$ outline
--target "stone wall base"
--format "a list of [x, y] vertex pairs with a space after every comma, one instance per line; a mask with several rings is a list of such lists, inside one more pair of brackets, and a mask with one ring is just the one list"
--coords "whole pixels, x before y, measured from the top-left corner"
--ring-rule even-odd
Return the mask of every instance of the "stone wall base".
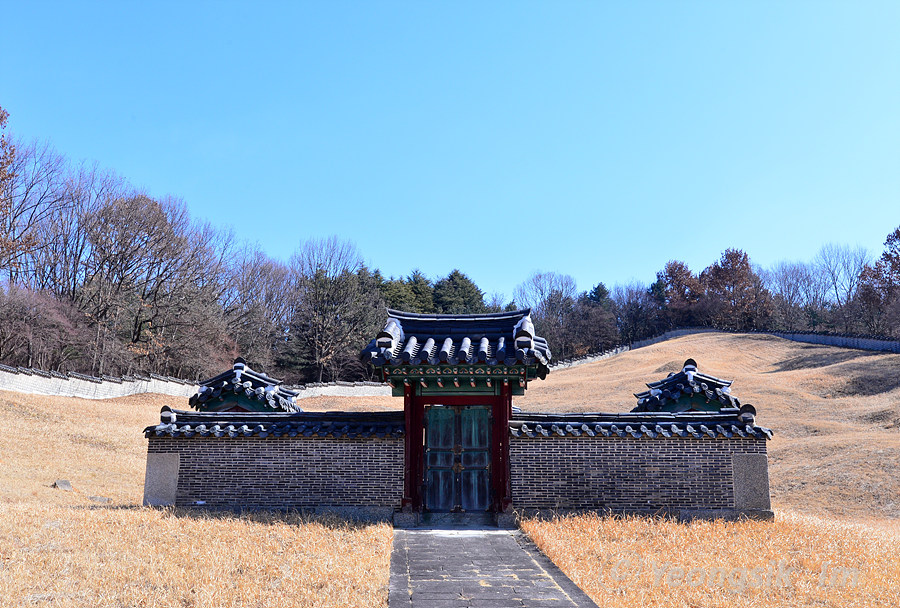
[[743, 519], [758, 520], [774, 520], [774, 511], [759, 509], [667, 509], [645, 510], [609, 509], [514, 509], [515, 518], [517, 522], [527, 518], [550, 519], [572, 515], [595, 513], [600, 516], [622, 516], [635, 515], [645, 517], [656, 517], [687, 522], [695, 520], [718, 520], [735, 521]]

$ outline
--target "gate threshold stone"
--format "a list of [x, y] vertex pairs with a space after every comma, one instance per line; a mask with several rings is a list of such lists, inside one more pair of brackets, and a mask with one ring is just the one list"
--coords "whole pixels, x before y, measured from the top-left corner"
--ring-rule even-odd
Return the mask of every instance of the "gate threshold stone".
[[444, 529], [395, 529], [394, 533], [389, 590], [389, 608], [597, 608], [594, 603], [520, 531], [475, 526], [468, 528]]

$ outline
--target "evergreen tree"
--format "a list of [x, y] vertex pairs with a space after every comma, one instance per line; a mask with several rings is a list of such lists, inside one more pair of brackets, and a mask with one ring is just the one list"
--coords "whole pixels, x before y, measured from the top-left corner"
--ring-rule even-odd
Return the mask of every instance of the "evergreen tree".
[[409, 284], [401, 279], [396, 279], [392, 278], [382, 282], [379, 286], [380, 291], [384, 299], [387, 306], [392, 309], [406, 311], [417, 312], [415, 296]]
[[482, 290], [464, 274], [455, 268], [448, 276], [436, 282], [433, 291], [434, 303], [436, 312], [446, 314], [473, 314], [485, 312], [484, 295]]
[[406, 282], [411, 292], [413, 300], [413, 307], [409, 309], [414, 312], [425, 313], [435, 313], [434, 288], [432, 284], [419, 269], [415, 269], [408, 277]]

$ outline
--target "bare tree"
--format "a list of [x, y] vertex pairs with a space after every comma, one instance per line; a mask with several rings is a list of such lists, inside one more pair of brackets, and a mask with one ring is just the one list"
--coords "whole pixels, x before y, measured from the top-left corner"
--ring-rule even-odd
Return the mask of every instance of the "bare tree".
[[807, 269], [804, 263], [783, 261], [775, 263], [772, 268], [763, 274], [766, 285], [773, 295], [774, 302], [777, 315], [784, 329], [788, 331], [795, 331], [802, 328], [805, 320], [803, 308], [804, 302], [804, 283], [807, 279]]
[[126, 196], [128, 186], [123, 179], [111, 172], [100, 170], [97, 166], [89, 167], [82, 166], [68, 176], [65, 182], [64, 200], [47, 215], [35, 228], [35, 233], [42, 246], [34, 249], [27, 262], [27, 272], [21, 277], [32, 289], [50, 291], [59, 299], [77, 302], [86, 279], [85, 275], [92, 253], [88, 230], [99, 210]]
[[[313, 239], [303, 242], [291, 260], [293, 290], [289, 345], [285, 364], [314, 369], [313, 380], [324, 381], [326, 372], [334, 380], [346, 366], [356, 361], [356, 354], [384, 318], [383, 301], [373, 274], [363, 264], [356, 245], [333, 236], [325, 239]], [[347, 351], [354, 351], [351, 358]]]
[[534, 272], [528, 279], [516, 287], [514, 291], [514, 299], [519, 306], [530, 308], [535, 312], [539, 312], [544, 307], [554, 298], [553, 294], [557, 293], [560, 297], [574, 299], [577, 295], [577, 287], [574, 278], [568, 275], [552, 272]]
[[7, 144], [6, 156], [10, 148], [14, 151], [10, 160], [4, 160], [7, 164], [0, 194], [0, 262], [10, 281], [16, 282], [20, 274], [23, 258], [34, 248], [40, 245], [35, 233], [35, 227], [64, 201], [64, 175], [66, 167], [64, 158], [58, 154], [47, 144]]
[[229, 333], [233, 335], [242, 356], [260, 369], [273, 369], [284, 348], [288, 333], [290, 292], [290, 270], [285, 264], [270, 258], [257, 248], [247, 248], [234, 262], [228, 274], [234, 279], [229, 283], [223, 303]]
[[867, 267], [870, 257], [866, 249], [862, 247], [853, 247], [831, 243], [823, 246], [816, 256], [814, 264], [827, 280], [829, 294], [836, 309], [837, 316], [843, 332], [851, 332], [853, 325], [853, 313], [850, 306], [856, 295], [863, 270]]
[[492, 292], [487, 298], [485, 302], [485, 307], [488, 312], [502, 312], [512, 303], [506, 300], [505, 294], [498, 292]]
[[514, 300], [519, 306], [531, 309], [536, 331], [546, 338], [554, 353], [563, 358], [574, 354], [569, 344], [567, 328], [569, 317], [574, 309], [578, 295], [576, 283], [573, 277], [555, 272], [535, 272], [525, 281], [516, 287], [514, 293]]
[[0, 291], [0, 359], [6, 364], [58, 371], [77, 371], [83, 365], [90, 339], [90, 333], [81, 316], [68, 302], [58, 300], [49, 294], [36, 292], [13, 284]]

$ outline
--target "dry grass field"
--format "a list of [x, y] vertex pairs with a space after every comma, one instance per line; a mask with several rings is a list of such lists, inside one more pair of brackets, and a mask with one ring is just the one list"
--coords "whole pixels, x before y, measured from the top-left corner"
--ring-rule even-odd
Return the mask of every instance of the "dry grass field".
[[[552, 373], [546, 381], [534, 381], [516, 404], [527, 411], [628, 411], [636, 403], [631, 394], [695, 357], [702, 371], [735, 381], [732, 392], [743, 402], [758, 406], [758, 423], [776, 430], [769, 444], [771, 485], [776, 522], [700, 522], [685, 524], [650, 519], [583, 516], [523, 522], [523, 528], [600, 606], [899, 606], [900, 602], [900, 362], [900, 356], [800, 344], [765, 336], [698, 334], [647, 347], [604, 361]], [[0, 391], [0, 606], [385, 606], [391, 537], [388, 525], [355, 526], [335, 519], [304, 519], [295, 515], [216, 515], [140, 507], [147, 444], [140, 431], [158, 420], [161, 405], [186, 409], [185, 399], [150, 394], [102, 401], [26, 395]], [[401, 409], [401, 399], [320, 397], [301, 401], [307, 410]], [[72, 481], [74, 493], [49, 487], [58, 478]], [[93, 501], [92, 495], [110, 498], [110, 504]]]
[[541, 549], [602, 608], [707, 608], [877, 607], [896, 608], [900, 601], [900, 522], [882, 522], [872, 525], [846, 522], [804, 514], [791, 510], [780, 510], [774, 522], [743, 521], [739, 522], [699, 521], [688, 524], [651, 518], [584, 515], [545, 520], [527, 520], [521, 525]]
[[[217, 515], [141, 507], [146, 451], [142, 428], [158, 421], [161, 405], [185, 407], [181, 399], [153, 394], [97, 401], [0, 392], [0, 606], [165, 607], [386, 606], [391, 534], [389, 525], [352, 525], [336, 519], [305, 519], [297, 515]], [[66, 492], [50, 487], [56, 479], [69, 479], [76, 491]], [[110, 504], [95, 502], [91, 497], [110, 498]]]

